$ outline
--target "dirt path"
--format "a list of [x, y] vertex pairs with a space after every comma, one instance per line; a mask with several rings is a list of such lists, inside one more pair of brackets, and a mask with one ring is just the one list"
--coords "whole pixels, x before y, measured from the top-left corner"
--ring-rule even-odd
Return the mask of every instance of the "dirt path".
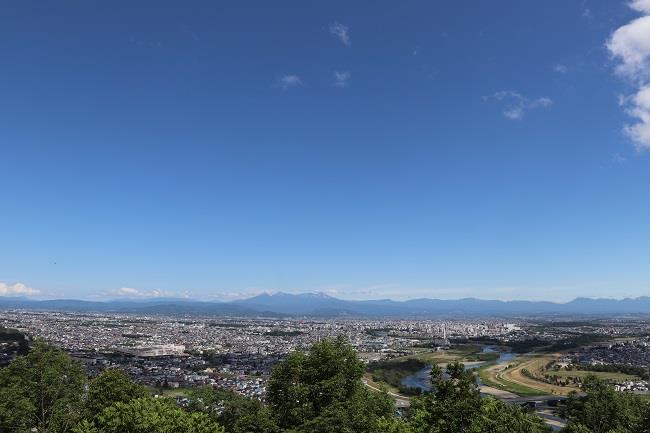
[[366, 378], [362, 378], [363, 383], [370, 389], [376, 392], [382, 392], [380, 393], [386, 392], [390, 396], [394, 398], [398, 407], [408, 407], [410, 404], [410, 397], [404, 396], [396, 393], [383, 390], [369, 383], [369, 382]]

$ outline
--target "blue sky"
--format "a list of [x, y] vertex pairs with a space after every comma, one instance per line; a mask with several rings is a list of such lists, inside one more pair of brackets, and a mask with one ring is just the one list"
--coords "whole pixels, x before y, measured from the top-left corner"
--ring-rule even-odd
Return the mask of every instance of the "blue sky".
[[3, 5], [0, 15], [0, 167], [0, 295], [89, 298], [184, 296], [203, 299], [230, 299], [266, 291], [322, 291], [348, 299], [429, 297], [567, 300], [577, 296], [626, 297], [650, 293], [650, 1], [544, 1], [501, 0], [493, 2], [422, 1], [324, 2], [124, 2], [120, 5], [83, 2], [21, 2]]

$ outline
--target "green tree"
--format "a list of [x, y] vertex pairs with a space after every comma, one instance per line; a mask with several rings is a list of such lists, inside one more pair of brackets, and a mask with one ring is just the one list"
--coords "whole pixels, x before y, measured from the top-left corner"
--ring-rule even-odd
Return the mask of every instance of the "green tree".
[[99, 431], [91, 421], [87, 420], [82, 420], [78, 425], [73, 428], [72, 433], [99, 433]]
[[190, 395], [190, 401], [189, 410], [203, 412], [223, 426], [228, 433], [274, 433], [279, 431], [270, 408], [259, 401], [251, 399], [227, 390], [206, 387], [193, 391]]
[[420, 398], [413, 400], [413, 421], [418, 431], [441, 433], [460, 433], [469, 432], [474, 420], [479, 416], [481, 407], [481, 398], [473, 373], [464, 369], [464, 365], [460, 363], [453, 363], [448, 365], [446, 373], [438, 366], [434, 365], [431, 370], [432, 392]]
[[578, 423], [570, 422], [567, 426], [563, 431], [563, 433], [594, 433], [590, 429], [582, 424]]
[[13, 432], [32, 431], [40, 433], [66, 433], [81, 419], [83, 408], [82, 396], [87, 380], [83, 365], [73, 360], [64, 352], [49, 346], [42, 342], [36, 342], [26, 356], [20, 357], [4, 368], [0, 369], [0, 431], [9, 431]]
[[650, 403], [646, 402], [644, 406], [637, 430], [637, 433], [650, 433]]
[[347, 400], [334, 402], [323, 409], [318, 415], [297, 428], [298, 431], [308, 433], [328, 433], [332, 432], [345, 433], [375, 433], [382, 419], [391, 415], [394, 411], [394, 402], [385, 394], [374, 393], [364, 388], [361, 388]]
[[89, 383], [85, 414], [88, 418], [92, 418], [108, 407], [118, 402], [124, 403], [137, 398], [147, 397], [149, 393], [145, 387], [132, 381], [128, 375], [120, 369], [107, 369]]
[[285, 361], [276, 366], [269, 381], [267, 398], [281, 428], [297, 431], [324, 433], [328, 432], [375, 433], [381, 417], [392, 416], [394, 405], [386, 394], [371, 394], [361, 381], [365, 368], [352, 347], [342, 337], [314, 344], [308, 353], [296, 352], [289, 355]]
[[614, 431], [637, 433], [639, 425], [642, 421], [642, 417], [648, 410], [647, 406], [637, 397], [630, 394], [617, 392], [606, 383], [595, 377], [591, 376], [584, 379], [583, 386], [586, 396], [580, 397], [573, 395], [568, 399], [565, 416], [573, 423], [580, 424], [595, 433], [608, 433]]
[[277, 417], [280, 427], [290, 427], [300, 425], [314, 415], [313, 408], [308, 400], [309, 390], [309, 386], [304, 380], [304, 366], [307, 356], [301, 352], [293, 352], [282, 362], [277, 365], [273, 371], [267, 387], [267, 400], [272, 408]]
[[473, 422], [469, 431], [473, 433], [537, 433], [548, 432], [550, 429], [546, 426], [541, 418], [516, 405], [509, 405], [501, 401], [490, 397], [482, 399], [480, 409], [479, 415]]
[[415, 433], [415, 432], [411, 424], [406, 421], [405, 419], [396, 417], [386, 417], [380, 419], [377, 424], [377, 433]]
[[74, 433], [224, 433], [224, 429], [206, 415], [200, 412], [188, 413], [177, 407], [174, 402], [164, 399], [156, 399], [148, 397], [131, 400], [127, 403], [119, 402], [105, 409], [95, 418], [94, 423], [83, 422], [76, 428]]

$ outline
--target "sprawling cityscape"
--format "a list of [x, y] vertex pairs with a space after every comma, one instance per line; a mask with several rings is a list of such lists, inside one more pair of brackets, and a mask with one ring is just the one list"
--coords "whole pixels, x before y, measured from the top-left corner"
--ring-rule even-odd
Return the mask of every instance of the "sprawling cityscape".
[[[314, 343], [342, 336], [350, 343], [366, 367], [362, 383], [375, 392], [388, 392], [400, 408], [408, 407], [410, 398], [432, 389], [428, 374], [432, 364], [444, 365], [458, 360], [475, 374], [482, 395], [491, 396], [513, 404], [531, 406], [553, 428], [558, 429], [566, 425], [566, 419], [561, 416], [561, 402], [571, 393], [581, 393], [582, 381], [589, 375], [596, 375], [618, 391], [650, 396], [650, 323], [645, 316], [593, 317], [574, 320], [559, 318], [459, 319], [449, 320], [352, 318], [324, 317], [247, 317], [172, 315], [51, 311], [7, 310], [0, 313], [0, 327], [17, 330], [32, 339], [40, 339], [65, 350], [72, 358], [82, 362], [89, 376], [96, 377], [104, 370], [119, 368], [137, 382], [148, 387], [153, 394], [174, 396], [180, 404], [187, 402], [192, 390], [207, 387], [227, 390], [264, 402], [269, 379], [275, 366], [294, 351], [307, 351]], [[12, 342], [6, 341], [2, 345], [5, 358], [11, 355]]]

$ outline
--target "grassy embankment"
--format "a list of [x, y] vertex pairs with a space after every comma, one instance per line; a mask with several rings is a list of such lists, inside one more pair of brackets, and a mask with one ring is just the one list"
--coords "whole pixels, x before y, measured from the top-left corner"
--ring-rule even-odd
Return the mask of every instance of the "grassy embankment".
[[504, 373], [516, 367], [521, 362], [517, 360], [516, 360], [504, 365], [497, 365], [493, 364], [484, 366], [478, 369], [478, 374], [483, 384], [490, 387], [503, 391], [526, 397], [544, 395], [549, 393], [534, 387], [528, 386], [508, 378]]
[[615, 372], [598, 372], [578, 370], [569, 371], [565, 370], [553, 371], [544, 371], [544, 367], [561, 356], [559, 353], [551, 354], [525, 356], [519, 357], [506, 365], [493, 365], [484, 367], [479, 370], [480, 378], [485, 385], [517, 394], [523, 396], [546, 395], [566, 395], [573, 391], [579, 391], [578, 387], [574, 385], [562, 386], [543, 382], [544, 374], [554, 375], [561, 377], [578, 377], [583, 378], [593, 374], [601, 379], [611, 381], [632, 380], [638, 378], [637, 376]]
[[499, 357], [499, 353], [495, 352], [482, 352], [483, 346], [475, 344], [464, 344], [454, 346], [448, 350], [435, 351], [427, 350], [423, 350], [417, 353], [396, 359], [416, 359], [431, 364], [445, 364], [453, 362], [461, 362], [465, 363], [474, 362], [487, 362], [494, 361]]

